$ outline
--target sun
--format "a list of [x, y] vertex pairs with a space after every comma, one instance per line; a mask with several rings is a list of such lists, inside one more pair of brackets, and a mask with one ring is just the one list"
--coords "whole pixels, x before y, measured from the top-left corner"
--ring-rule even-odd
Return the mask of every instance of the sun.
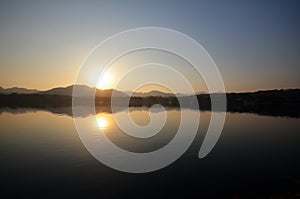
[[105, 72], [101, 79], [100, 80], [98, 85], [97, 88], [102, 89], [109, 89], [113, 87], [113, 83], [114, 83], [112, 74], [109, 72]]

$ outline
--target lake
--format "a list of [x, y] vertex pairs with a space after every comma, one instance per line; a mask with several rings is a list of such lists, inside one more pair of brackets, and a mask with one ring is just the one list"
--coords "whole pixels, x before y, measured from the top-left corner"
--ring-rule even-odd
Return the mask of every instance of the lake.
[[[133, 174], [118, 171], [104, 165], [94, 158], [83, 145], [76, 130], [72, 116], [66, 111], [27, 109], [13, 109], [8, 108], [0, 110], [0, 124], [1, 128], [0, 139], [0, 154], [1, 196], [42, 197], [70, 197], [75, 196], [104, 198], [113, 197], [125, 197], [136, 198], [178, 196], [194, 196], [206, 198], [223, 197], [221, 198], [293, 197], [300, 196], [300, 123], [298, 118], [263, 116], [250, 113], [227, 113], [225, 125], [222, 134], [213, 150], [203, 159], [198, 159], [198, 153], [210, 120], [211, 113], [207, 111], [200, 112], [201, 117], [197, 136], [189, 149], [176, 161], [163, 169], [149, 173]], [[109, 139], [118, 146], [129, 151], [140, 153], [157, 150], [172, 140], [176, 133], [180, 119], [180, 110], [175, 108], [166, 110], [168, 118], [164, 127], [160, 133], [146, 140], [136, 139], [121, 133], [114, 121], [111, 113], [103, 111], [98, 113], [95, 121], [91, 125], [102, 130]], [[136, 123], [143, 126], [150, 122], [147, 108], [130, 108], [130, 114]], [[87, 114], [78, 119], [87, 120], [91, 116]], [[197, 111], [184, 109], [181, 111]]]

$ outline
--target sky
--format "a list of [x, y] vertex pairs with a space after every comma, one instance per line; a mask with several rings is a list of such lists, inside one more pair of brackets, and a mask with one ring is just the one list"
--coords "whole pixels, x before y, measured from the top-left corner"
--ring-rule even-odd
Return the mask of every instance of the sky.
[[[299, 88], [300, 58], [300, 3], [296, 1], [230, 1], [166, 1], [162, 0], [154, 1], [60, 1], [13, 1], [0, 1], [0, 86], [6, 88], [16, 86], [44, 90], [60, 86], [67, 86], [74, 83], [81, 64], [92, 49], [99, 43], [112, 35], [129, 29], [141, 27], [162, 27], [177, 30], [193, 38], [203, 46], [214, 60], [220, 71], [224, 81], [226, 91], [233, 92], [288, 88]], [[197, 91], [205, 90], [205, 85], [198, 83], [202, 86], [195, 86]], [[184, 70], [187, 66], [183, 64], [180, 69]], [[165, 77], [171, 79], [172, 75]]]

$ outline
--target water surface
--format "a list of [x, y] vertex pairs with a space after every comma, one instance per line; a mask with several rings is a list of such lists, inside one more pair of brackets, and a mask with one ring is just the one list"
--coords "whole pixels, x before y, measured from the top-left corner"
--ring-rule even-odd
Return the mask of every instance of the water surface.
[[[0, 156], [1, 194], [13, 196], [18, 195], [23, 197], [36, 196], [48, 197], [61, 196], [128, 197], [136, 198], [178, 195], [187, 196], [195, 195], [206, 198], [219, 196], [231, 198], [235, 197], [248, 198], [276, 196], [286, 197], [300, 195], [300, 120], [296, 118], [261, 116], [248, 113], [228, 113], [222, 135], [215, 147], [209, 155], [202, 159], [198, 159], [198, 153], [210, 119], [210, 112], [201, 112], [201, 118], [197, 137], [187, 152], [175, 162], [164, 169], [154, 172], [142, 174], [129, 174], [114, 170], [97, 161], [84, 147], [77, 133], [72, 117], [67, 114], [57, 114], [43, 110], [17, 109], [1, 109], [0, 120], [1, 131], [0, 136]], [[98, 113], [97, 118], [92, 125], [103, 130], [113, 143], [129, 151], [138, 152], [145, 152], [159, 149], [169, 142], [175, 135], [180, 119], [180, 110], [170, 108], [167, 112], [168, 119], [165, 126], [161, 132], [147, 140], [135, 139], [121, 132], [114, 122], [111, 113], [105, 112]], [[149, 121], [148, 110], [141, 108], [131, 108], [131, 114], [135, 122], [140, 125], [147, 125]], [[87, 119], [92, 116], [86, 115], [80, 119]]]

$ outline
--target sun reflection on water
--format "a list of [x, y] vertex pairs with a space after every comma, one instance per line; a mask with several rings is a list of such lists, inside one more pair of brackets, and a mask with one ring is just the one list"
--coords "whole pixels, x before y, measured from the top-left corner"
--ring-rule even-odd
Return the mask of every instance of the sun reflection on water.
[[109, 126], [109, 122], [107, 118], [104, 116], [100, 114], [101, 115], [97, 115], [96, 118], [97, 123], [99, 128], [101, 129], [105, 129]]

